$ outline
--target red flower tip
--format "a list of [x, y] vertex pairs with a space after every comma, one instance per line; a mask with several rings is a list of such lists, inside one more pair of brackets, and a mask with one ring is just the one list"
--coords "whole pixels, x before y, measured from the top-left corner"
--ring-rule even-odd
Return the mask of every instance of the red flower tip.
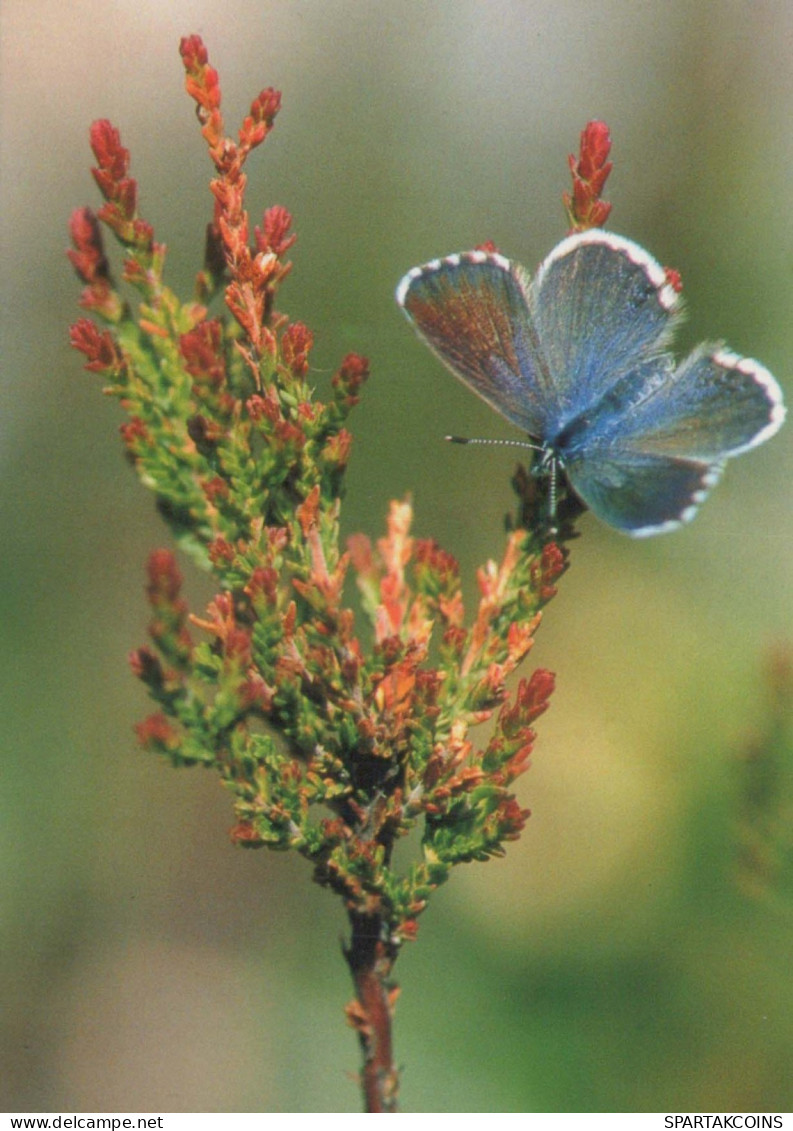
[[292, 222], [292, 216], [285, 207], [277, 205], [269, 208], [264, 212], [262, 227], [255, 227], [255, 236], [258, 251], [273, 254], [280, 259], [296, 241], [297, 235], [288, 233]]
[[458, 658], [462, 656], [467, 639], [467, 631], [461, 625], [450, 625], [445, 631], [443, 637], [443, 646], [448, 649]]
[[352, 434], [342, 427], [339, 432], [329, 438], [322, 450], [322, 459], [334, 467], [342, 468], [346, 466], [352, 449]]
[[192, 35], [181, 40], [179, 49], [187, 75], [186, 82], [187, 93], [198, 103], [200, 108], [209, 113], [218, 110], [221, 102], [221, 93], [217, 71], [208, 64], [208, 52], [199, 35]]
[[286, 366], [296, 378], [303, 377], [308, 369], [308, 355], [313, 343], [313, 335], [306, 325], [300, 322], [294, 322], [289, 325], [283, 334], [281, 340], [281, 352], [283, 361]]
[[332, 384], [335, 390], [344, 398], [350, 398], [352, 403], [356, 403], [358, 390], [369, 377], [369, 363], [367, 358], [351, 353], [344, 358], [339, 369], [332, 379]]
[[437, 575], [441, 583], [447, 583], [458, 578], [459, 574], [459, 564], [454, 556], [442, 548], [433, 539], [417, 539], [415, 543], [415, 558], [417, 566], [423, 566]]
[[274, 422], [280, 418], [280, 409], [276, 399], [268, 397], [264, 397], [258, 394], [253, 394], [246, 402], [246, 408], [252, 422], [257, 424], [265, 420]]
[[102, 119], [94, 122], [90, 129], [90, 143], [100, 169], [110, 182], [117, 182], [122, 180], [127, 176], [130, 156], [128, 150], [121, 145], [120, 133], [108, 120]]
[[666, 281], [676, 293], [681, 293], [683, 289], [682, 279], [680, 273], [675, 269], [667, 267], [663, 269], [665, 270]]
[[519, 707], [524, 725], [532, 722], [547, 710], [550, 697], [555, 688], [555, 674], [549, 670], [540, 668], [534, 671], [529, 679], [520, 681], [516, 698], [516, 707]]
[[497, 736], [491, 742], [491, 749], [498, 750], [505, 740], [512, 748], [511, 756], [498, 774], [501, 785], [513, 780], [528, 768], [531, 749], [535, 736], [530, 724], [548, 709], [550, 694], [554, 691], [555, 676], [545, 669], [537, 669], [529, 679], [520, 680], [513, 702], [503, 704], [498, 716]]
[[555, 595], [556, 591], [555, 583], [567, 568], [567, 554], [554, 542], [549, 542], [543, 548], [539, 562], [535, 561], [531, 568], [531, 577], [532, 583], [544, 601], [549, 600]]
[[[595, 120], [589, 122], [582, 132], [580, 142], [580, 153], [577, 169], [578, 175], [583, 179], [596, 182], [601, 189], [612, 167], [608, 160], [611, 147], [611, 137], [607, 125], [601, 121]], [[571, 155], [571, 169], [575, 170], [575, 158]]]
[[265, 88], [251, 104], [250, 115], [254, 121], [264, 123], [268, 128], [272, 126], [275, 118], [281, 107], [281, 92], [271, 88]]
[[599, 199], [613, 165], [608, 160], [611, 144], [610, 133], [605, 123], [600, 121], [590, 121], [581, 133], [579, 157], [570, 154], [569, 163], [573, 181], [573, 194], [563, 193], [563, 200], [570, 222], [572, 231], [581, 231], [601, 226], [606, 222], [612, 205]]
[[174, 556], [171, 551], [164, 549], [157, 549], [150, 554], [147, 564], [147, 572], [148, 580], [147, 593], [153, 604], [160, 597], [171, 603], [178, 598], [183, 580]]
[[311, 529], [316, 526], [319, 512], [320, 492], [319, 485], [315, 485], [309, 493], [303, 503], [297, 507], [296, 513], [302, 529], [304, 536], [308, 536]]
[[208, 546], [208, 555], [213, 565], [219, 565], [223, 563], [229, 563], [233, 561], [235, 557], [235, 550], [232, 544], [221, 536], [217, 536]]
[[161, 712], [150, 716], [134, 727], [139, 741], [146, 748], [167, 752], [176, 750], [179, 746], [179, 733]]
[[567, 567], [567, 557], [565, 553], [554, 541], [546, 544], [543, 548], [540, 560], [542, 573], [542, 584], [550, 587], [565, 571]]
[[133, 237], [123, 226], [132, 224], [137, 209], [137, 185], [135, 180], [128, 176], [129, 162], [129, 152], [121, 144], [119, 131], [108, 120], [98, 120], [91, 125], [90, 142], [98, 164], [92, 171], [95, 180], [107, 203], [99, 213], [99, 217], [108, 224], [127, 242]]
[[514, 840], [518, 838], [530, 816], [530, 810], [521, 808], [515, 798], [511, 797], [502, 803], [499, 807], [498, 811], [500, 834], [504, 840]]
[[119, 426], [119, 430], [124, 444], [128, 451], [134, 455], [136, 451], [141, 445], [151, 445], [151, 436], [144, 422], [138, 416], [134, 416], [128, 421]]
[[405, 919], [401, 925], [400, 930], [400, 935], [404, 941], [414, 941], [417, 937], [419, 926], [416, 919]]
[[89, 207], [75, 209], [72, 213], [69, 223], [70, 236], [74, 245], [74, 250], [69, 250], [67, 254], [78, 275], [85, 283], [92, 284], [100, 280], [106, 283], [109, 279], [109, 265], [104, 253], [101, 231], [97, 217]]
[[251, 650], [252, 646], [250, 634], [242, 628], [236, 627], [229, 630], [224, 641], [224, 652], [227, 658], [238, 663], [242, 668], [250, 665], [252, 658]]
[[251, 105], [250, 113], [244, 120], [239, 132], [239, 138], [240, 148], [244, 151], [249, 151], [262, 143], [272, 128], [274, 120], [280, 108], [281, 96], [279, 91], [269, 88], [260, 93]]
[[247, 710], [257, 711], [268, 715], [272, 708], [274, 691], [257, 672], [251, 672], [245, 682], [240, 686], [238, 694], [242, 703]]
[[275, 605], [277, 599], [279, 575], [277, 570], [271, 567], [256, 567], [251, 574], [248, 584], [244, 587], [244, 591], [254, 605], [262, 600], [269, 605]]
[[70, 346], [80, 350], [90, 357], [97, 352], [102, 335], [95, 323], [88, 318], [81, 318], [70, 327]]
[[195, 34], [181, 38], [179, 48], [185, 66], [194, 69], [205, 66], [208, 61], [208, 53], [200, 35]]
[[124, 307], [120, 296], [114, 291], [107, 260], [105, 256], [99, 222], [102, 212], [97, 217], [89, 207], [74, 210], [70, 218], [70, 235], [75, 248], [68, 250], [67, 254], [77, 274], [87, 285], [79, 300], [84, 308], [94, 311], [109, 321], [116, 322], [121, 316]]
[[252, 824], [248, 822], [240, 822], [229, 830], [230, 839], [235, 844], [245, 847], [260, 847], [265, 843], [263, 839]]
[[187, 371], [193, 378], [202, 378], [211, 385], [223, 385], [226, 374], [222, 348], [223, 326], [217, 318], [199, 323], [193, 330], [182, 335], [179, 340], [179, 350], [184, 360]]
[[490, 253], [498, 254], [498, 246], [491, 240], [488, 240], [476, 245], [475, 250]]
[[80, 318], [70, 329], [70, 345], [85, 354], [88, 360], [85, 366], [86, 370], [94, 372], [119, 372], [123, 363], [123, 358], [112, 336], [109, 331], [100, 331], [94, 322], [86, 318]]

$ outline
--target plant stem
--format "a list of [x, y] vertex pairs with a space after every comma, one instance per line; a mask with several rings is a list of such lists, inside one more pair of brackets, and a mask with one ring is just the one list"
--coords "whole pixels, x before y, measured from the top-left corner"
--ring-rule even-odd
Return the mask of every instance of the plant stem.
[[347, 1008], [347, 1017], [358, 1033], [363, 1055], [361, 1083], [366, 1113], [393, 1113], [397, 1111], [398, 1073], [392, 1061], [391, 1019], [398, 990], [388, 979], [396, 957], [396, 948], [382, 938], [382, 917], [350, 912], [351, 942], [345, 953], [355, 986], [357, 998]]

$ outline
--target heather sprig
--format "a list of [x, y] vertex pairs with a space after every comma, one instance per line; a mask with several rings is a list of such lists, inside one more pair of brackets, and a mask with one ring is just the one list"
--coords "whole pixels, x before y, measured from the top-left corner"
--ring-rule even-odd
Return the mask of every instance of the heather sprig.
[[[191, 615], [181, 595], [181, 574], [171, 551], [155, 550], [148, 563], [149, 643], [133, 652], [130, 663], [158, 708], [136, 728], [141, 744], [177, 764], [214, 766], [234, 797], [233, 841], [240, 846], [295, 850], [311, 862], [315, 880], [341, 895], [352, 923], [348, 957], [358, 998], [347, 1011], [364, 1047], [363, 1084], [368, 1111], [394, 1110], [397, 1082], [390, 1046], [390, 1018], [396, 996], [389, 977], [400, 944], [416, 935], [418, 917], [455, 863], [489, 860], [520, 834], [527, 817], [511, 790], [528, 766], [536, 720], [547, 707], [554, 676], [540, 668], [511, 689], [509, 680], [529, 652], [546, 605], [567, 562], [560, 536], [549, 542], [531, 478], [518, 477], [519, 508], [500, 560], [488, 562], [478, 573], [479, 604], [466, 618], [458, 563], [432, 540], [411, 535], [411, 502], [392, 502], [384, 535], [374, 545], [361, 534], [340, 545], [339, 517], [352, 441], [346, 422], [370, 373], [366, 359], [353, 353], [344, 358], [320, 400], [310, 379], [311, 331], [277, 310], [278, 291], [291, 270], [292, 218], [283, 206], [269, 207], [251, 236], [245, 201], [247, 159], [272, 130], [281, 95], [268, 87], [254, 100], [235, 140], [225, 135], [218, 76], [198, 35], [181, 41], [187, 92], [194, 100], [215, 175], [210, 184], [215, 204], [193, 299], [182, 302], [164, 283], [165, 249], [138, 213], [138, 190], [117, 130], [104, 120], [91, 127], [95, 180], [106, 202], [95, 215], [88, 207], [73, 213], [71, 259], [85, 286], [80, 303], [96, 320], [80, 318], [70, 339], [128, 413], [120, 432], [126, 453], [178, 542], [214, 576], [218, 591], [203, 612]], [[422, 834], [419, 858], [400, 869], [393, 866], [393, 845], [418, 825]], [[352, 569], [373, 644], [366, 648], [344, 584]], [[122, 251], [121, 286], [114, 281], [103, 245], [102, 229], [111, 232]], [[210, 315], [207, 304], [222, 290], [227, 313]], [[602, 187], [603, 163], [589, 181]]]
[[571, 232], [578, 232], [593, 228], [603, 227], [611, 211], [611, 204], [600, 198], [613, 165], [608, 159], [611, 147], [610, 133], [605, 123], [596, 120], [588, 122], [580, 136], [580, 147], [578, 156], [570, 155], [568, 160], [572, 178], [572, 192], [563, 194], [563, 202], [568, 216]]

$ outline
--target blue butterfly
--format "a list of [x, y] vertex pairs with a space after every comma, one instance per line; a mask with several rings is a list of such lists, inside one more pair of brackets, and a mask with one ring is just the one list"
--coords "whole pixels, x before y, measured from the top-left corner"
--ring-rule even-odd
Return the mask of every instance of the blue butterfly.
[[604, 522], [630, 535], [642, 537], [673, 530], [691, 519], [721, 474], [726, 460], [769, 439], [786, 418], [781, 390], [771, 373], [756, 361], [738, 356], [720, 344], [702, 344], [678, 365], [667, 349], [682, 304], [671, 277], [646, 251], [626, 238], [595, 229], [567, 237], [550, 252], [532, 281], [519, 265], [495, 253], [473, 251], [431, 261], [406, 273], [395, 294], [418, 333], [453, 374], [531, 438], [543, 454], [539, 465], [553, 476], [561, 468], [576, 495]]

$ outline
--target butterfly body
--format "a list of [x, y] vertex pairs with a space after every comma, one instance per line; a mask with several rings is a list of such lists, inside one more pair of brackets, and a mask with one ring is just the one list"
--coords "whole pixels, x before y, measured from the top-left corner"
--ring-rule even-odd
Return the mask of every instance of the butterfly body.
[[540, 466], [561, 467], [576, 494], [601, 520], [635, 537], [672, 530], [690, 519], [722, 471], [725, 460], [764, 441], [782, 425], [785, 413], [780, 386], [764, 367], [717, 344], [704, 344], [678, 365], [667, 348], [681, 309], [680, 296], [663, 269], [646, 251], [627, 239], [595, 229], [565, 238], [544, 261], [532, 281], [518, 265], [498, 254], [475, 251], [436, 260], [408, 272], [397, 289], [397, 299], [418, 332], [446, 366], [494, 409], [526, 433], [543, 454]]

